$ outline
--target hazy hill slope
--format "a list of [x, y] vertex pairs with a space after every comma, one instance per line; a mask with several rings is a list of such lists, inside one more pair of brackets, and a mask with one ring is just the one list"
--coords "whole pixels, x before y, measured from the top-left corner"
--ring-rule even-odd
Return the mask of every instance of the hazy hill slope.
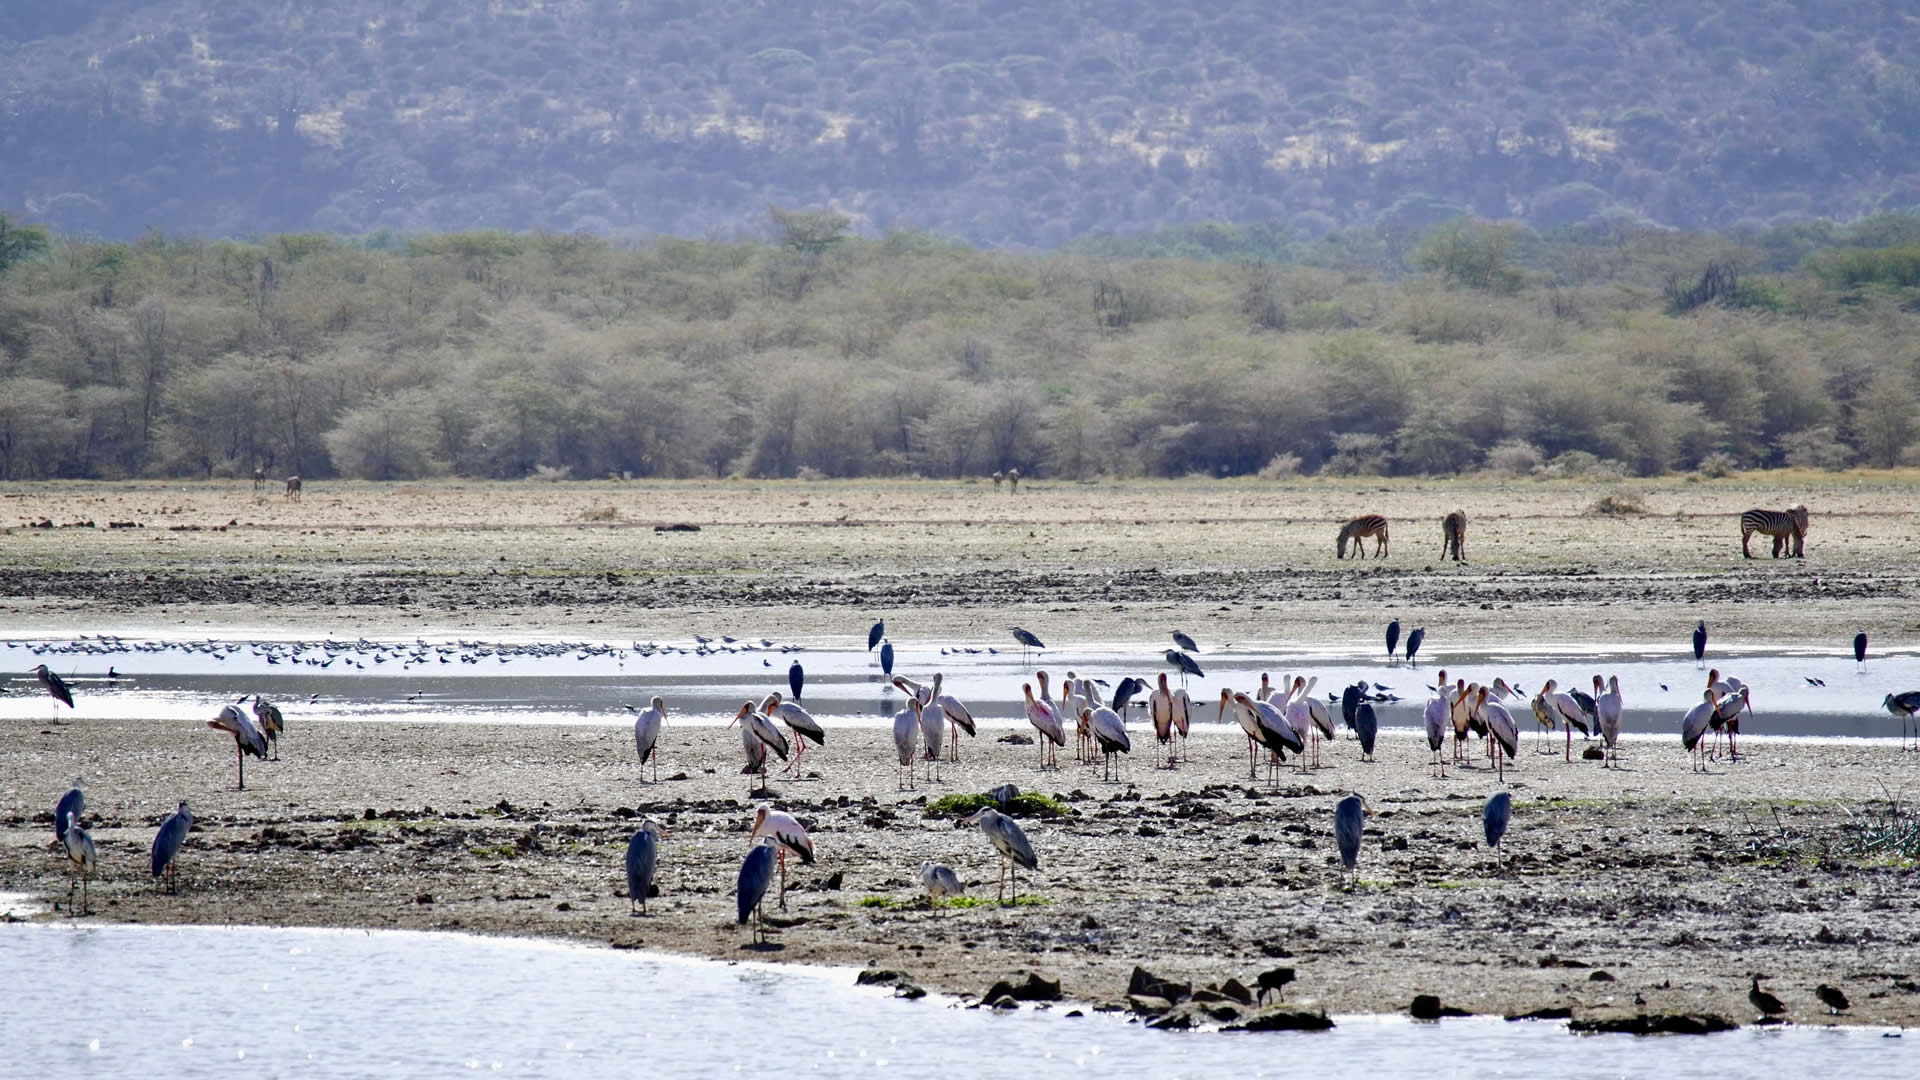
[[1288, 220], [1312, 230], [1397, 217], [1420, 223], [1464, 211], [1549, 225], [1620, 211], [1686, 227], [1799, 214], [1844, 217], [1920, 204], [1920, 17], [1896, 0], [1544, 0], [1194, 0], [1181, 6], [1137, 0], [499, 0], [72, 0], [0, 10], [0, 204], [64, 228], [126, 237], [148, 226], [216, 232], [484, 227], [701, 234], [761, 225], [766, 204], [834, 204], [873, 229], [901, 223], [992, 244], [1053, 245], [1087, 233], [1190, 220]]

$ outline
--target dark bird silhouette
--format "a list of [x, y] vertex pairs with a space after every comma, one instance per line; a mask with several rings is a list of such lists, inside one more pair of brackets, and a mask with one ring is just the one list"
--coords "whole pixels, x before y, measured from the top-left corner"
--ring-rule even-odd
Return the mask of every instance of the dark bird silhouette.
[[1407, 637], [1405, 655], [1410, 664], [1413, 663], [1424, 639], [1425, 632], [1423, 627], [1413, 629]]
[[1764, 1017], [1769, 1019], [1784, 1015], [1786, 1009], [1783, 1003], [1774, 995], [1761, 989], [1758, 982], [1758, 975], [1753, 975], [1748, 996], [1750, 1002]]
[[85, 801], [82, 789], [83, 778], [76, 777], [71, 788], [58, 800], [54, 812], [54, 832], [56, 843], [60, 842], [65, 833], [65, 824], [70, 817], [77, 820], [84, 812]]
[[891, 642], [884, 642], [880, 648], [880, 660], [884, 675], [890, 676], [893, 670], [895, 653]]
[[180, 801], [175, 813], [164, 820], [156, 835], [151, 850], [151, 876], [158, 878], [164, 875], [167, 879], [170, 892], [177, 891], [177, 857], [191, 829], [193, 819], [187, 801]]
[[1015, 640], [1023, 646], [1023, 661], [1025, 657], [1024, 650], [1037, 649], [1044, 650], [1045, 645], [1034, 633], [1017, 626], [1010, 629]]
[[1697, 623], [1692, 636], [1692, 645], [1694, 657], [1697, 664], [1702, 663], [1707, 645], [1708, 633], [1703, 620]]
[[1863, 666], [1868, 646], [1868, 635], [1863, 631], [1856, 634], [1853, 639], [1853, 650], [1857, 665]]
[[1360, 740], [1364, 760], [1372, 761], [1378, 730], [1378, 721], [1372, 705], [1366, 702], [1361, 702], [1356, 705], [1354, 725]]
[[33, 669], [40, 683], [54, 699], [70, 708], [74, 708], [74, 701], [70, 687], [63, 679], [44, 664], [40, 664]]
[[1192, 637], [1176, 629], [1172, 633], [1172, 639], [1178, 648], [1189, 653], [1196, 653], [1200, 651], [1196, 643]]
[[874, 622], [869, 631], [867, 648], [870, 653], [884, 636], [884, 620]]
[[1509, 792], [1503, 791], [1495, 794], [1487, 801], [1483, 809], [1483, 833], [1488, 847], [1497, 849], [1508, 828], [1511, 815], [1511, 796]]
[[1341, 692], [1340, 701], [1343, 722], [1348, 729], [1356, 730], [1357, 708], [1362, 700], [1362, 696], [1366, 683], [1357, 683], [1347, 687]]
[[[737, 922], [743, 926], [759, 911], [765, 895], [774, 878], [776, 854], [771, 841], [761, 841], [751, 849], [743, 862], [737, 882], [736, 897]], [[755, 940], [764, 940], [764, 918], [756, 924]]]
[[669, 834], [651, 819], [643, 819], [639, 828], [630, 839], [625, 858], [625, 865], [631, 914], [637, 904], [639, 913], [646, 914], [646, 902], [651, 891], [657, 863], [658, 840]]
[[1818, 984], [1815, 989], [1815, 996], [1830, 1009], [1830, 1013], [1836, 1014], [1846, 1011], [1850, 1008], [1849, 998], [1839, 988], [1826, 984]]
[[1401, 629], [1400, 622], [1396, 619], [1390, 622], [1386, 630], [1386, 638], [1387, 656], [1391, 660], [1395, 654], [1401, 635]]
[[788, 682], [796, 702], [802, 698], [802, 690], [805, 679], [803, 666], [796, 660], [790, 667], [788, 673]]
[[1912, 690], [1900, 693], [1886, 695], [1883, 700], [1883, 705], [1891, 714], [1902, 718], [1903, 751], [1908, 749], [1908, 733], [1912, 718], [1916, 712], [1920, 712], [1920, 690]]
[[1124, 716], [1134, 697], [1146, 689], [1146, 683], [1141, 679], [1131, 676], [1122, 678], [1113, 691], [1110, 708]]
[[1199, 664], [1191, 656], [1184, 652], [1170, 649], [1164, 653], [1166, 662], [1180, 671], [1183, 679], [1190, 675], [1196, 677], [1204, 677], [1204, 673]]
[[1355, 793], [1342, 798], [1335, 807], [1334, 828], [1337, 847], [1343, 867], [1348, 871], [1353, 871], [1357, 882], [1357, 859], [1363, 836], [1365, 817], [1374, 813], [1359, 794]]

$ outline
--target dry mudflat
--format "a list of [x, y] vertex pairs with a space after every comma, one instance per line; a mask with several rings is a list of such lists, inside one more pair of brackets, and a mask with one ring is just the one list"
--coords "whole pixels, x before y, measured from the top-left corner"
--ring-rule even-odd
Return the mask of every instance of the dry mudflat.
[[[1629, 484], [1648, 513], [1613, 517], [1586, 511], [1611, 485], [1380, 482], [1030, 484], [1017, 497], [985, 483], [311, 484], [298, 502], [231, 484], [0, 485], [0, 618], [13, 636], [101, 630], [234, 637], [273, 633], [660, 638], [745, 629], [789, 639], [851, 637], [878, 613], [923, 635], [994, 641], [1015, 621], [1070, 640], [1155, 641], [1173, 624], [1253, 641], [1371, 640], [1387, 608], [1465, 643], [1679, 641], [1703, 617], [1722, 641], [1836, 643], [1865, 626], [1885, 645], [1913, 643], [1920, 511], [1911, 477], [1873, 476], [1798, 488], [1787, 479]], [[1905, 1024], [1920, 1018], [1920, 885], [1911, 856], [1865, 847], [1888, 798], [1915, 795], [1920, 757], [1883, 745], [1745, 740], [1745, 759], [1697, 776], [1671, 739], [1630, 742], [1623, 771], [1523, 750], [1510, 779], [1517, 809], [1504, 858], [1479, 844], [1479, 806], [1498, 785], [1482, 765], [1431, 778], [1423, 742], [1388, 737], [1375, 765], [1342, 740], [1318, 770], [1250, 781], [1239, 736], [1209, 731], [1177, 769], [1157, 769], [1144, 736], [1121, 784], [1073, 761], [1047, 774], [993, 729], [914, 791], [899, 791], [885, 732], [844, 728], [769, 797], [813, 829], [819, 860], [795, 867], [777, 957], [899, 969], [929, 988], [977, 992], [1021, 967], [1060, 975], [1070, 998], [1118, 1001], [1134, 965], [1201, 983], [1295, 967], [1289, 999], [1335, 1011], [1402, 1010], [1421, 991], [1473, 1012], [1712, 1012], [1747, 1021], [1746, 976], [1762, 972], [1798, 1020], [1817, 1021], [1816, 983], [1844, 987], [1856, 1021]], [[81, 720], [16, 725], [0, 754], [0, 889], [61, 899], [67, 879], [51, 845], [50, 806], [76, 773], [88, 776], [90, 823], [103, 852], [93, 917], [125, 921], [420, 927], [562, 936], [725, 957], [746, 956], [730, 896], [753, 810], [731, 732], [669, 725], [658, 784], [642, 783], [625, 729], [296, 722], [279, 763], [254, 763], [246, 792], [232, 790], [231, 748], [204, 725]], [[1042, 860], [1028, 904], [929, 909], [916, 884], [921, 859], [945, 860], [991, 900], [996, 862], [980, 835], [924, 814], [923, 800], [1011, 783], [1063, 798], [1069, 816], [1024, 822]], [[1815, 512], [1805, 560], [1740, 559], [1736, 513], [1805, 501]], [[668, 822], [659, 895], [646, 918], [629, 916], [619, 860], [639, 814]], [[177, 897], [153, 888], [143, 866], [155, 824], [182, 797], [197, 811]], [[1390, 557], [1361, 564], [1333, 560], [1334, 522], [1376, 509], [1396, 521]], [[1354, 887], [1332, 856], [1331, 805], [1354, 788], [1375, 806]], [[1440, 514], [1460, 505], [1472, 516], [1465, 566], [1438, 560]]]

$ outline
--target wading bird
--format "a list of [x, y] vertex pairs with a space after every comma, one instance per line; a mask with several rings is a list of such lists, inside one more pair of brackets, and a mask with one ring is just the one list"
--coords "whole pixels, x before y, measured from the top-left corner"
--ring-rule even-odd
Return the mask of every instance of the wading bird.
[[1297, 698], [1306, 706], [1311, 724], [1309, 731], [1311, 742], [1310, 750], [1313, 768], [1321, 767], [1320, 756], [1320, 740], [1333, 740], [1337, 733], [1327, 703], [1315, 695], [1318, 679], [1317, 675], [1308, 680]]
[[[1617, 747], [1623, 715], [1623, 701], [1617, 675], [1609, 677], [1606, 691], [1595, 695], [1595, 715], [1607, 756], [1603, 764], [1618, 768]], [[1596, 676], [1596, 691], [1600, 688]]]
[[[1920, 712], [1920, 689], [1896, 694], [1887, 694], [1883, 700], [1883, 705], [1889, 713], [1902, 719], [1903, 752], [1909, 749], [1909, 728], [1915, 726], [1911, 719], [1916, 712]], [[1920, 748], [1920, 739], [1916, 739], [1916, 746]]]
[[805, 677], [804, 670], [800, 662], [794, 661], [788, 671], [788, 682], [793, 694], [793, 698], [797, 702], [801, 700]]
[[54, 828], [55, 844], [63, 842], [66, 821], [71, 817], [76, 819], [84, 812], [85, 800], [82, 788], [84, 778], [76, 776], [72, 786], [58, 801], [54, 810]]
[[1362, 751], [1362, 760], [1370, 762], [1375, 761], [1374, 754], [1378, 730], [1378, 721], [1371, 703], [1361, 701], [1355, 708], [1355, 729], [1358, 735]]
[[1197, 653], [1201, 651], [1192, 637], [1177, 629], [1172, 631], [1172, 638], [1177, 648], [1189, 653]]
[[267, 748], [265, 738], [251, 720], [234, 705], [225, 705], [213, 720], [208, 721], [208, 727], [230, 733], [235, 739], [238, 774], [238, 790], [244, 790], [244, 757], [249, 754], [261, 759], [267, 758]]
[[935, 780], [935, 770], [939, 767], [946, 726], [945, 716], [937, 704], [929, 702], [918, 709], [916, 715], [920, 726], [924, 749], [922, 756], [927, 765], [927, 779], [931, 782]]
[[1255, 778], [1258, 763], [1257, 756], [1260, 743], [1258, 728], [1259, 724], [1258, 714], [1254, 710], [1251, 698], [1244, 694], [1236, 695], [1228, 688], [1222, 688], [1219, 706], [1218, 721], [1224, 724], [1231, 719], [1242, 727], [1248, 741], [1249, 757], [1249, 779]]
[[1192, 712], [1192, 701], [1185, 689], [1175, 689], [1172, 695], [1173, 717], [1173, 726], [1180, 740], [1180, 748], [1176, 760], [1185, 760], [1186, 750]]
[[785, 771], [791, 772], [797, 768], [804, 756], [806, 744], [810, 741], [817, 745], [824, 746], [825, 734], [823, 727], [799, 703], [784, 701], [778, 692], [774, 692], [764, 701], [762, 710], [769, 718], [785, 723], [794, 735], [792, 740], [796, 753]]
[[916, 699], [909, 697], [905, 707], [893, 716], [893, 735], [900, 769], [905, 769], [905, 781], [903, 785], [898, 770], [896, 777], [896, 790], [910, 790], [915, 786], [914, 766], [919, 730], [921, 705]]
[[920, 866], [920, 879], [929, 896], [929, 906], [936, 906], [940, 899], [965, 895], [965, 886], [951, 868], [931, 861], [923, 861]]
[[252, 709], [256, 722], [272, 753], [272, 760], [278, 760], [277, 746], [279, 738], [285, 729], [284, 715], [277, 706], [256, 694], [252, 701]]
[[1863, 631], [1856, 634], [1853, 639], [1853, 652], [1856, 659], [1857, 669], [1863, 671], [1868, 644], [1868, 635]]
[[743, 703], [729, 727], [738, 722], [742, 729], [742, 744], [746, 763], [741, 775], [759, 775], [761, 788], [765, 789], [768, 750], [772, 750], [783, 762], [789, 758], [788, 741], [765, 715], [755, 711], [751, 700]]
[[1830, 1015], [1836, 1015], [1850, 1009], [1850, 1002], [1846, 995], [1838, 988], [1824, 983], [1816, 986], [1815, 991], [1816, 997], [1830, 1009]]
[[1038, 649], [1044, 650], [1044, 644], [1035, 634], [1020, 627], [1009, 628], [1015, 640], [1023, 646], [1023, 664], [1029, 659], [1029, 650]]
[[1056, 748], [1064, 745], [1064, 726], [1057, 712], [1050, 703], [1038, 700], [1034, 697], [1031, 684], [1023, 684], [1026, 717], [1039, 735], [1040, 769], [1058, 768]]
[[975, 737], [977, 728], [969, 709], [954, 695], [942, 693], [943, 673], [936, 672], [933, 678], [931, 690], [931, 707], [939, 712], [951, 727], [952, 744], [951, 761], [959, 761], [959, 737], [963, 732], [969, 737]]
[[1385, 632], [1386, 652], [1389, 660], [1393, 660], [1401, 635], [1401, 626], [1398, 619], [1394, 619], [1388, 625]]
[[1519, 738], [1517, 728], [1510, 714], [1499, 702], [1488, 700], [1488, 688], [1482, 687], [1479, 691], [1475, 710], [1486, 727], [1493, 743], [1488, 748], [1495, 758], [1498, 779], [1504, 781], [1504, 763], [1516, 757]]
[[174, 813], [163, 821], [154, 839], [151, 851], [151, 875], [157, 879], [164, 874], [167, 880], [169, 892], [177, 892], [177, 857], [191, 829], [193, 819], [187, 802], [182, 799]]
[[1086, 720], [1095, 742], [1104, 759], [1103, 780], [1118, 779], [1116, 754], [1130, 754], [1130, 742], [1121, 716], [1113, 710], [1104, 706], [1097, 706], [1087, 711]]
[[1173, 698], [1166, 673], [1160, 673], [1157, 677], [1157, 687], [1148, 700], [1149, 715], [1157, 743], [1168, 748], [1165, 768], [1173, 768], [1176, 762], [1172, 749], [1173, 719]]
[[1362, 796], [1353, 792], [1336, 803], [1334, 814], [1334, 832], [1339, 855], [1344, 869], [1353, 874], [1353, 884], [1357, 885], [1357, 860], [1363, 837], [1365, 817], [1373, 815], [1373, 811]]
[[1760, 988], [1758, 980], [1760, 976], [1756, 974], [1751, 977], [1750, 988], [1747, 995], [1750, 1002], [1761, 1014], [1761, 1018], [1770, 1020], [1783, 1015], [1786, 1011], [1784, 1004], [1774, 995]]
[[1501, 791], [1489, 798], [1483, 808], [1483, 832], [1487, 846], [1498, 851], [1500, 843], [1506, 832], [1510, 821], [1512, 801], [1510, 792]]
[[[78, 885], [81, 895], [81, 906], [78, 914], [86, 915], [89, 908], [87, 884], [96, 864], [97, 852], [91, 836], [80, 826], [78, 816], [70, 813], [63, 836], [63, 844], [67, 858], [80, 868]], [[70, 887], [67, 903], [70, 917], [75, 914], [73, 906], [73, 882]]]
[[736, 890], [737, 923], [743, 925], [757, 915], [754, 941], [758, 943], [766, 940], [764, 916], [760, 911], [764, 896], [773, 880], [776, 858], [770, 841], [762, 841], [753, 846], [744, 860], [739, 873]]
[[[41, 685], [57, 703], [63, 703], [70, 708], [75, 708], [70, 685], [43, 663], [35, 667], [33, 671]], [[58, 713], [58, 704], [53, 709], [56, 716]]]
[[1235, 705], [1255, 720], [1250, 733], [1257, 743], [1269, 751], [1269, 783], [1277, 786], [1278, 765], [1285, 761], [1285, 752], [1290, 751], [1299, 756], [1304, 750], [1306, 744], [1281, 708], [1267, 702], [1253, 700], [1244, 694], [1235, 694], [1233, 700]]
[[784, 812], [771, 810], [767, 805], [757, 807], [753, 829], [750, 835], [751, 840], [771, 839], [776, 846], [780, 885], [779, 905], [783, 910], [786, 906], [784, 896], [786, 882], [784, 866], [787, 853], [792, 851], [806, 866], [814, 863], [814, 849], [807, 831], [795, 818]]
[[653, 765], [653, 778], [657, 783], [657, 755], [658, 743], [666, 715], [666, 707], [663, 697], [654, 695], [647, 709], [639, 710], [629, 703], [624, 707], [635, 714], [634, 729], [634, 739], [639, 763], [644, 769], [651, 758]]
[[1406, 643], [1405, 656], [1410, 665], [1417, 666], [1416, 656], [1424, 640], [1425, 632], [1423, 627], [1417, 627], [1409, 634]]
[[1733, 692], [1721, 695], [1715, 703], [1713, 725], [1717, 728], [1724, 728], [1727, 735], [1729, 748], [1728, 755], [1730, 760], [1738, 759], [1736, 740], [1739, 729], [1740, 715], [1743, 710], [1751, 713], [1750, 688], [1743, 685]]
[[1557, 691], [1557, 681], [1550, 679], [1544, 683], [1535, 699], [1536, 705], [1535, 712], [1537, 718], [1544, 710], [1547, 726], [1562, 725], [1565, 729], [1564, 757], [1566, 761], [1571, 761], [1570, 744], [1572, 730], [1577, 726], [1586, 736], [1588, 729], [1585, 712], [1571, 695]]
[[1704, 662], [1704, 656], [1708, 640], [1708, 633], [1703, 620], [1697, 623], [1692, 635], [1692, 647], [1697, 666], [1702, 666]]
[[670, 835], [662, 826], [650, 819], [643, 819], [630, 839], [625, 856], [625, 866], [631, 914], [637, 905], [639, 914], [645, 915], [655, 873], [659, 840]]
[[880, 660], [884, 675], [890, 676], [893, 670], [895, 653], [891, 642], [884, 642], [880, 650]]
[[1204, 671], [1197, 662], [1189, 655], [1181, 651], [1169, 649], [1165, 651], [1164, 658], [1168, 664], [1180, 671], [1183, 686], [1189, 676], [1198, 677], [1204, 677]]
[[869, 652], [873, 651], [876, 645], [880, 643], [884, 636], [885, 628], [884, 619], [876, 622], [871, 626], [867, 639], [867, 648]]
[[1011, 864], [1013, 883], [1013, 902], [1017, 903], [1017, 870], [1022, 867], [1037, 872], [1038, 861], [1030, 843], [1018, 824], [1011, 818], [988, 806], [960, 822], [977, 826], [1000, 855], [1000, 877], [997, 898], [1005, 901], [1007, 875]]
[[1681, 728], [1683, 746], [1689, 753], [1695, 772], [1706, 772], [1706, 748], [1703, 738], [1711, 726], [1715, 711], [1715, 697], [1711, 688], [1703, 691], [1701, 703], [1695, 705], [1683, 717]]

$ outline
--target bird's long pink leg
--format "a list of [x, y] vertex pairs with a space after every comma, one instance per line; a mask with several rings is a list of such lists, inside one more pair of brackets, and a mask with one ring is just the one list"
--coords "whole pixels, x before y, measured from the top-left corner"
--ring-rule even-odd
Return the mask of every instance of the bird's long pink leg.
[[238, 773], [238, 790], [244, 790], [244, 755], [241, 746], [236, 736], [236, 757]]

